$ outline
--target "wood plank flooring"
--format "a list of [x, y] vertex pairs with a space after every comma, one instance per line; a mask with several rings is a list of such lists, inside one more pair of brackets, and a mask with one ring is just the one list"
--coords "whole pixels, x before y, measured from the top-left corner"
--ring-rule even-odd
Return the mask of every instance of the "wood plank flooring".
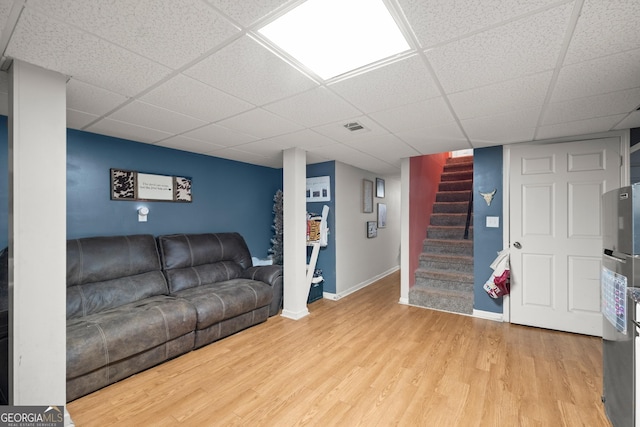
[[397, 272], [360, 291], [338, 301], [320, 300], [309, 305], [311, 315], [297, 321], [275, 316], [264, 323], [185, 355], [69, 403], [67, 407], [76, 426], [295, 426], [299, 425], [346, 426], [610, 426], [600, 400], [602, 389], [602, 363], [601, 340], [597, 338], [507, 324], [398, 304], [399, 294], [399, 276]]

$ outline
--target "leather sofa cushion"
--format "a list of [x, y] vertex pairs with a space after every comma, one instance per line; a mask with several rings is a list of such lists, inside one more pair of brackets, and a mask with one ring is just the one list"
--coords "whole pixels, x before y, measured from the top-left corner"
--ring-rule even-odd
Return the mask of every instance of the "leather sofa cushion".
[[235, 279], [231, 280], [187, 289], [174, 293], [176, 297], [184, 298], [195, 306], [197, 313], [197, 330], [204, 329], [216, 323], [251, 311], [261, 307], [267, 306], [271, 303], [273, 296], [273, 288], [265, 283], [249, 279]]
[[132, 356], [192, 332], [196, 325], [196, 312], [194, 306], [186, 300], [167, 296], [155, 296], [142, 301], [128, 304], [97, 314], [67, 321], [67, 378], [73, 378]]
[[101, 282], [123, 277], [130, 276], [161, 269], [159, 256], [153, 235], [130, 235], [128, 236], [113, 236], [73, 239], [67, 241], [67, 287], [81, 285], [86, 283]]
[[174, 269], [165, 271], [170, 293], [173, 294], [182, 290], [209, 284], [226, 281], [240, 277], [242, 270], [239, 264], [231, 261], [222, 261], [217, 263], [200, 265], [194, 267]]
[[[252, 266], [251, 256], [245, 241], [239, 233], [208, 233], [206, 234], [185, 234], [162, 236], [158, 237], [158, 242], [162, 258], [162, 268], [166, 271], [184, 268], [191, 268], [203, 265], [229, 261], [226, 265], [237, 264], [239, 268], [233, 270], [240, 272]], [[192, 286], [197, 286], [199, 282], [195, 282]], [[171, 288], [171, 280], [169, 284]]]
[[130, 236], [112, 236], [67, 240], [67, 319], [75, 318], [89, 315], [154, 296], [169, 294], [165, 278], [160, 269], [160, 260], [154, 237], [150, 235], [132, 235]]
[[82, 317], [97, 313], [133, 302], [140, 301], [153, 296], [167, 294], [167, 286], [163, 274], [159, 271], [153, 271], [133, 276], [124, 277], [108, 281], [91, 283], [80, 286], [67, 287], [67, 319]]

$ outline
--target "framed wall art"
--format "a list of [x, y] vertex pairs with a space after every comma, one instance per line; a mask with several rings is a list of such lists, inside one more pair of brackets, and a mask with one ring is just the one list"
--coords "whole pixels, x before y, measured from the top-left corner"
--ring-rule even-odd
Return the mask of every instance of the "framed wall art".
[[113, 169], [110, 169], [110, 178], [111, 200], [126, 201], [134, 201], [138, 200], [151, 201], [188, 202], [192, 202], [192, 181], [190, 178], [155, 174], [150, 174], [127, 170]]
[[319, 177], [312, 177], [306, 179], [306, 202], [316, 202], [329, 201], [331, 200], [330, 185], [330, 176], [323, 176]]
[[373, 182], [367, 179], [363, 179], [363, 213], [373, 213]]
[[367, 238], [372, 238], [377, 236], [377, 222], [375, 221], [367, 221], [366, 226]]
[[386, 227], [387, 214], [386, 205], [387, 204], [382, 203], [378, 203], [377, 222], [377, 226], [378, 228], [382, 228]]
[[376, 178], [376, 197], [379, 198], [384, 198], [385, 196], [385, 183], [384, 179], [378, 178]]

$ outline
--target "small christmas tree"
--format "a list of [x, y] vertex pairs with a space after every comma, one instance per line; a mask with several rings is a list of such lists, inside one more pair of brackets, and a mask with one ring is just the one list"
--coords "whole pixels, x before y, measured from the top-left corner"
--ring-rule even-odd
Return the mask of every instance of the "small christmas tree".
[[274, 204], [273, 208], [274, 218], [272, 227], [274, 231], [274, 235], [271, 241], [272, 246], [269, 250], [274, 264], [279, 265], [283, 265], [283, 192], [279, 189], [274, 196]]

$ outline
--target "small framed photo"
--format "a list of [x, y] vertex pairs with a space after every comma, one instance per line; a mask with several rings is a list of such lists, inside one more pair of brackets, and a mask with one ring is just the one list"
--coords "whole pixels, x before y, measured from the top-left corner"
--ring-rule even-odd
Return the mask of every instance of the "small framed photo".
[[375, 221], [367, 221], [366, 226], [367, 234], [367, 238], [372, 238], [377, 236], [377, 222]]
[[387, 212], [386, 208], [386, 204], [382, 203], [378, 203], [377, 222], [377, 226], [378, 228], [382, 228], [386, 227]]
[[363, 213], [373, 213], [373, 182], [364, 178], [363, 183]]
[[384, 198], [385, 196], [385, 183], [384, 179], [378, 178], [376, 178], [376, 197], [379, 198]]

